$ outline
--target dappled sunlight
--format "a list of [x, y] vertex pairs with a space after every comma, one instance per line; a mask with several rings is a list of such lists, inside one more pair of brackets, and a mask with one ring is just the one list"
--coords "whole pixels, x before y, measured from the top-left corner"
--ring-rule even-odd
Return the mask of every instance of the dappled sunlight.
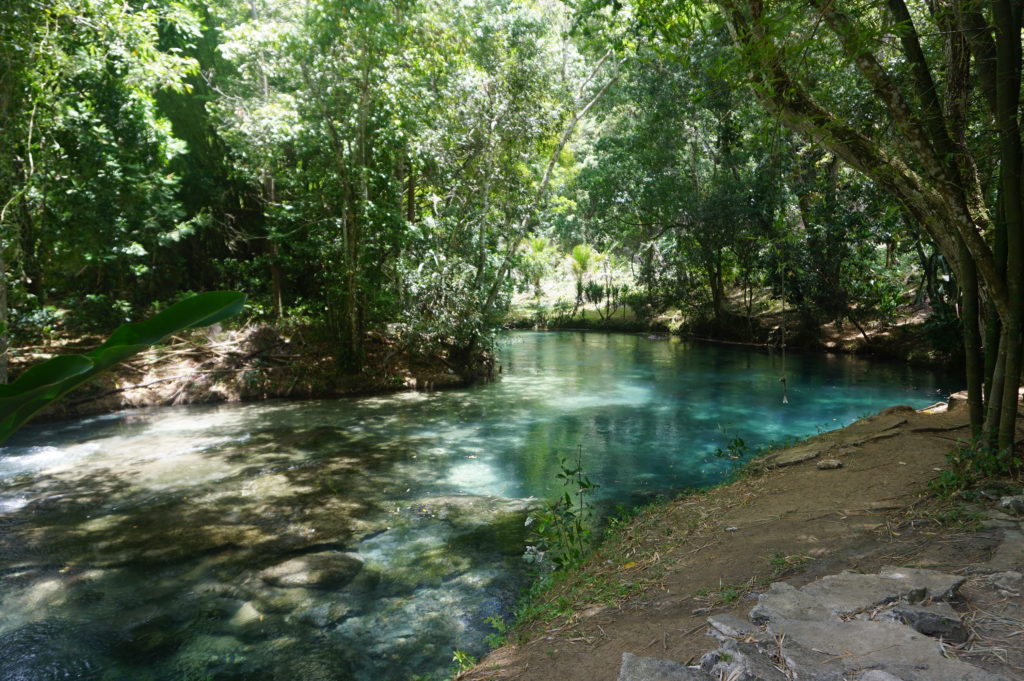
[[[507, 369], [498, 383], [435, 393], [410, 393], [355, 399], [147, 409], [96, 419], [30, 428], [0, 452], [0, 643], [10, 646], [56, 646], [68, 652], [62, 666], [83, 660], [112, 681], [135, 681], [142, 667], [161, 678], [208, 678], [227, 668], [239, 679], [269, 668], [289, 670], [348, 669], [355, 679], [395, 678], [447, 665], [453, 648], [481, 652], [489, 615], [508, 615], [522, 573], [527, 515], [540, 499], [561, 495], [560, 463], [581, 461], [601, 505], [640, 503], [686, 488], [717, 483], [759, 445], [838, 426], [897, 401], [922, 406], [935, 400], [934, 378], [847, 359], [790, 358], [791, 405], [781, 405], [776, 357], [756, 351], [656, 342], [639, 336], [517, 334], [501, 355]], [[89, 641], [67, 622], [90, 623]], [[365, 663], [367, 651], [387, 662]], [[280, 573], [296, 584], [278, 583]]]
[[483, 461], [473, 460], [454, 464], [449, 470], [446, 482], [461, 492], [501, 496], [506, 496], [512, 486], [492, 464]]

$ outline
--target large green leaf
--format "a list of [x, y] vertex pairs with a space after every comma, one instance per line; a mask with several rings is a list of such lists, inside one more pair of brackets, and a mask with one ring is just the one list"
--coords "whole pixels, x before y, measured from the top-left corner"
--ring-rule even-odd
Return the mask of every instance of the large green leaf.
[[195, 295], [176, 304], [147, 320], [121, 326], [99, 347], [84, 355], [64, 355], [52, 358], [27, 370], [15, 381], [8, 385], [0, 385], [0, 442], [6, 439], [38, 411], [105, 370], [146, 348], [163, 340], [166, 336], [186, 329], [207, 326], [240, 312], [245, 300], [245, 294], [229, 291], [222, 291]]

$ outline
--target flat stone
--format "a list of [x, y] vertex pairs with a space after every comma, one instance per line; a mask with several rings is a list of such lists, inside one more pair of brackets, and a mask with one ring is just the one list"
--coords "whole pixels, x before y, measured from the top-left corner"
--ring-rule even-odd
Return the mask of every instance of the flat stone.
[[1018, 530], [1006, 529], [1004, 533], [1003, 539], [986, 565], [991, 569], [1000, 570], [1019, 570], [1024, 568], [1024, 535]]
[[657, 658], [641, 657], [625, 652], [622, 658], [618, 681], [709, 681], [709, 677], [699, 671], [673, 661]]
[[1019, 596], [1024, 593], [1024, 574], [1016, 571], [1008, 571], [990, 575], [987, 580], [990, 585], [1001, 591], [1014, 596]]
[[720, 614], [709, 617], [707, 621], [712, 628], [712, 636], [717, 632], [726, 637], [737, 638], [753, 635], [759, 633], [760, 629], [751, 623], [734, 615], [728, 614]]
[[[987, 529], [994, 529], [1015, 530], [1020, 528], [1020, 522], [1016, 519], [1007, 517], [1006, 519], [995, 517], [988, 517], [980, 521], [981, 526]], [[998, 514], [1002, 516], [1006, 514]]]
[[326, 589], [338, 587], [348, 583], [362, 570], [363, 561], [357, 554], [337, 551], [328, 551], [294, 558], [264, 570], [259, 575], [262, 580], [270, 585], [289, 588], [297, 587]]
[[774, 620], [807, 620], [812, 621], [832, 619], [839, 619], [834, 613], [819, 602], [812, 596], [786, 583], [779, 582], [771, 584], [768, 590], [758, 596], [758, 603], [750, 612], [749, 617], [754, 623], [761, 624]]
[[823, 459], [817, 462], [816, 467], [821, 470], [832, 470], [842, 468], [844, 463], [838, 459], [830, 458], [828, 459]]
[[837, 575], [830, 575], [805, 586], [800, 590], [821, 605], [837, 615], [847, 615], [897, 600], [908, 591], [899, 581], [876, 575], [843, 572]]
[[766, 468], [774, 468], [790, 466], [818, 457], [822, 452], [827, 450], [829, 446], [819, 443], [811, 443], [787, 449], [779, 453], [770, 455], [761, 460]]
[[926, 599], [947, 600], [966, 578], [923, 569], [885, 567], [878, 576], [845, 572], [820, 579], [798, 590], [786, 583], [775, 583], [764, 593], [758, 597], [758, 604], [750, 613], [751, 620], [758, 624], [781, 619], [805, 621], [835, 619], [902, 599], [915, 603]]
[[940, 602], [925, 606], [899, 604], [891, 611], [900, 621], [923, 634], [959, 643], [967, 640], [968, 633], [958, 614], [948, 603]]
[[1020, 516], [1024, 515], [1024, 495], [1003, 496], [999, 502], [999, 506], [1007, 513], [1016, 516]]
[[768, 629], [782, 641], [780, 655], [795, 678], [810, 681], [842, 681], [867, 668], [885, 671], [903, 681], [1003, 681], [998, 677], [961, 661], [944, 657], [940, 643], [898, 623], [869, 621], [822, 621], [818, 622], [783, 620], [768, 623]]
[[888, 672], [880, 670], [869, 670], [855, 677], [856, 681], [906, 681]]
[[947, 574], [932, 570], [917, 568], [906, 568], [891, 566], [887, 566], [880, 569], [879, 575], [896, 581], [908, 592], [924, 590], [926, 598], [934, 600], [947, 600], [951, 598], [959, 587], [966, 581], [965, 577]]
[[731, 681], [788, 681], [786, 674], [777, 668], [769, 655], [755, 644], [743, 643], [731, 638], [724, 640], [721, 647], [704, 655], [701, 659], [700, 670], [713, 679], [727, 679]]

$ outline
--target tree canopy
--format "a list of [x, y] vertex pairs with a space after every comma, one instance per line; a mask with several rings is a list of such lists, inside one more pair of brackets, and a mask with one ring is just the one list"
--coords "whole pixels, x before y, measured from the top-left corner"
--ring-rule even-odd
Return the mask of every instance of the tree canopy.
[[638, 313], [680, 308], [719, 337], [752, 323], [756, 292], [766, 291], [794, 311], [792, 335], [812, 334], [825, 323], [849, 324], [867, 338], [867, 320], [896, 317], [912, 289], [953, 352], [963, 354], [975, 433], [1004, 452], [1013, 444], [1024, 303], [1020, 127], [1021, 6], [1008, 0], [969, 0], [769, 3], [750, 1], [587, 0], [569, 6], [553, 0], [356, 0], [280, 3], [263, 0], [9, 0], [0, 9], [0, 309], [4, 344], [53, 333], [107, 330], [204, 289], [246, 291], [252, 316], [320, 325], [334, 339], [339, 372], [359, 371], [369, 332], [388, 332], [412, 349], [443, 348], [455, 362], [488, 345], [517, 289], [540, 301], [543, 278], [559, 272], [577, 288], [571, 309], [594, 303], [603, 317], [624, 300]]

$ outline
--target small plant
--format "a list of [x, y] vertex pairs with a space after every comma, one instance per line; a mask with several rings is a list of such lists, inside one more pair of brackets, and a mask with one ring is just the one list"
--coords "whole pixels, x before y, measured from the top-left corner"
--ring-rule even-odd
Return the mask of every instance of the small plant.
[[936, 523], [942, 526], [959, 528], [964, 529], [976, 529], [985, 515], [978, 510], [962, 504], [955, 504], [926, 515], [931, 517]]
[[948, 498], [963, 493], [988, 478], [1005, 476], [1015, 471], [1016, 463], [1011, 451], [1000, 451], [992, 446], [983, 444], [977, 440], [969, 444], [964, 444], [950, 451], [946, 456], [949, 467], [929, 482], [929, 488], [937, 497]]
[[496, 630], [486, 636], [486, 641], [489, 647], [493, 649], [497, 648], [505, 644], [507, 640], [508, 626], [504, 619], [497, 615], [485, 618], [485, 622], [491, 625]]
[[737, 461], [743, 459], [750, 451], [743, 439], [738, 436], [736, 436], [729, 439], [726, 449], [718, 448], [714, 451], [714, 456], [732, 461]]
[[471, 669], [476, 665], [477, 661], [475, 657], [464, 651], [460, 650], [454, 650], [452, 660], [456, 674], [462, 673]]
[[740, 585], [728, 585], [723, 587], [719, 594], [721, 599], [725, 603], [730, 603], [738, 599], [743, 593], [745, 589]]
[[694, 595], [696, 599], [704, 601], [711, 607], [723, 604], [728, 604], [737, 600], [750, 591], [756, 582], [756, 580], [752, 580], [748, 583], [721, 584], [714, 590], [705, 588], [698, 590]]
[[535, 545], [527, 548], [525, 559], [541, 565], [548, 563], [555, 568], [564, 568], [579, 564], [583, 560], [590, 545], [594, 512], [592, 504], [588, 497], [600, 486], [589, 480], [583, 469], [581, 445], [577, 451], [576, 460], [572, 466], [565, 458], [560, 459], [558, 478], [562, 481], [564, 490], [562, 495], [528, 520]]
[[804, 554], [787, 555], [782, 552], [773, 552], [769, 559], [773, 577], [778, 577], [799, 569], [812, 560], [811, 556]]

